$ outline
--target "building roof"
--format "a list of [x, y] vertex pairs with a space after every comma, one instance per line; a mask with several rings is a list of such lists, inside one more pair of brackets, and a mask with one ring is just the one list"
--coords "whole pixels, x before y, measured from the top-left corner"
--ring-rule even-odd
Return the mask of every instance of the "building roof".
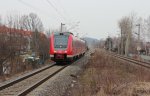
[[[11, 33], [11, 32], [14, 33], [18, 33], [24, 36], [31, 36], [33, 32], [31, 31], [26, 31], [21, 29], [11, 28], [6, 27], [8, 26], [2, 25], [4, 26], [0, 26], [0, 33], [8, 32]], [[42, 36], [44, 36], [46, 35], [42, 32], [40, 32], [41, 37]]]

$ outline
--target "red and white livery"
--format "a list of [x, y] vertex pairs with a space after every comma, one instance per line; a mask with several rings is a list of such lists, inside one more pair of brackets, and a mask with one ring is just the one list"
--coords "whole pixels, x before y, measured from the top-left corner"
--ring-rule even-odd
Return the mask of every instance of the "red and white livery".
[[50, 58], [54, 61], [56, 62], [71, 61], [74, 59], [79, 57], [85, 54], [86, 49], [86, 45], [85, 41], [78, 38], [73, 35], [73, 33], [69, 32], [65, 32], [61, 33], [52, 33], [52, 35], [50, 37]]

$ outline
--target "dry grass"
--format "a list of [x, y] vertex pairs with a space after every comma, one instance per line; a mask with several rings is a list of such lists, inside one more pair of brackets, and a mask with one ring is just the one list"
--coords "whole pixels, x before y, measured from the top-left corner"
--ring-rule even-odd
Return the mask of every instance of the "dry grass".
[[100, 50], [96, 50], [96, 51], [93, 56], [92, 56], [90, 61], [86, 67], [85, 70], [81, 76], [77, 81], [77, 82], [73, 88], [71, 90], [70, 96], [146, 96], [143, 94], [150, 95], [150, 86], [149, 88], [150, 83], [147, 83], [150, 81], [150, 77], [149, 75], [150, 71], [144, 68], [137, 66], [135, 66], [124, 61], [117, 59], [116, 58], [105, 54], [105, 51]]

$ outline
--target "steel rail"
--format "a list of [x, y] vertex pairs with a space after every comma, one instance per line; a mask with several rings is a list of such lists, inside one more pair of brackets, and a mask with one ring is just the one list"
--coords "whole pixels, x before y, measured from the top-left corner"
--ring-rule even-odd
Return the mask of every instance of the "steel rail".
[[8, 82], [6, 81], [8, 83], [1, 84], [0, 87], [0, 91], [13, 85], [24, 80], [37, 74], [41, 72], [54, 66], [55, 66], [55, 63], [51, 64], [53, 65], [49, 65], [44, 67], [31, 72], [31, 73], [26, 74], [18, 78]]
[[53, 73], [39, 81], [32, 85], [27, 88], [18, 94], [17, 96], [25, 96], [26, 95], [35, 89], [43, 83], [57, 74], [61, 71], [68, 66], [70, 65], [65, 65], [67, 66], [64, 66]]
[[[46, 81], [51, 78], [57, 74], [70, 65], [71, 64], [68, 64], [66, 65], [61, 68], [57, 70], [53, 73], [39, 81], [32, 85], [27, 88], [19, 93], [17, 96], [25, 96], [31, 92], [35, 89]], [[72, 63], [76, 62], [81, 59], [84, 57], [82, 57], [77, 60], [73, 62]]]
[[[46, 81], [54, 76], [64, 69], [71, 64], [68, 64], [64, 66], [58, 67], [58, 70], [55, 62], [53, 65], [47, 66], [38, 70], [35, 71], [29, 74], [27, 74], [17, 79], [11, 81], [2, 85], [0, 85], [0, 91], [7, 92], [7, 91], [10, 87], [11, 90], [9, 91], [13, 93], [9, 93], [11, 94], [3, 93], [5, 94], [1, 93], [4, 95], [11, 95], [24, 96], [30, 93], [31, 92]], [[31, 81], [33, 82], [32, 84], [28, 86], [23, 88], [23, 86], [20, 91], [17, 92], [17, 90], [19, 89], [15, 90], [17, 89], [14, 89], [14, 93], [15, 92], [14, 94], [13, 91], [11, 91], [14, 85], [15, 88], [18, 88], [20, 87], [16, 87], [15, 86], [15, 85], [19, 86], [17, 85], [19, 82], [21, 86], [22, 82], [26, 82], [26, 79], [28, 82], [28, 79], [32, 78], [32, 76], [34, 76], [38, 75], [39, 72], [41, 74], [43, 70], [45, 73], [46, 68], [47, 70], [47, 71], [52, 69], [53, 71], [51, 73], [44, 76], [42, 76], [44, 77], [40, 79], [35, 82]], [[74, 61], [76, 62], [79, 60]], [[81, 56], [80, 60], [82, 58]], [[55, 68], [50, 68], [53, 67]], [[34, 77], [34, 79], [35, 78], [37, 77]]]
[[138, 60], [131, 58], [123, 56], [118, 54], [110, 53], [111, 55], [118, 58], [132, 63], [135, 64], [148, 68], [150, 68], [150, 63], [148, 62]]

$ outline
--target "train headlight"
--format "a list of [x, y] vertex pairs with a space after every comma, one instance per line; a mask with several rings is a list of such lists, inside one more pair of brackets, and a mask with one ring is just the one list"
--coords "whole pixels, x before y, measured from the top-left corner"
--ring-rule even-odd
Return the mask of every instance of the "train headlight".
[[67, 53], [67, 51], [64, 52]]
[[57, 51], [54, 51], [55, 54]]

